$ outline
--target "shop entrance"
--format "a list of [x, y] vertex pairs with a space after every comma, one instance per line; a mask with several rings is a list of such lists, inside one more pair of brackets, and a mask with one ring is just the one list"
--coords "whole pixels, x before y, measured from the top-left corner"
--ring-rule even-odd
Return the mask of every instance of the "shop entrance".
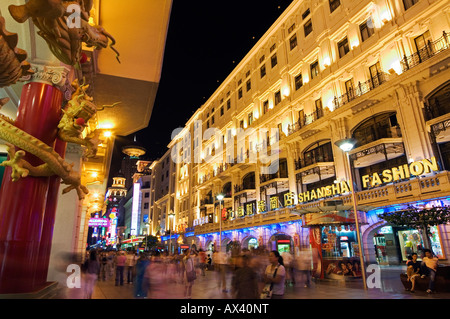
[[245, 248], [250, 249], [248, 250], [257, 249], [259, 247], [258, 240], [254, 237], [249, 237], [243, 240], [243, 242], [242, 247]]
[[270, 246], [272, 250], [277, 250], [280, 254], [284, 252], [287, 252], [293, 254], [293, 246], [294, 248], [292, 237], [288, 235], [284, 234], [275, 234], [270, 238], [269, 243], [269, 248]]

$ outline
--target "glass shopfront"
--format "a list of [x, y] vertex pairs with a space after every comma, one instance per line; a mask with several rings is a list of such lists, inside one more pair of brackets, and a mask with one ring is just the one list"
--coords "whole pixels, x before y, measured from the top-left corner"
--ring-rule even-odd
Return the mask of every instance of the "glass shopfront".
[[[398, 236], [400, 247], [402, 260], [406, 261], [408, 256], [413, 253], [417, 253], [419, 258], [423, 257], [422, 256], [424, 244], [422, 234], [417, 230], [398, 230]], [[438, 228], [435, 225], [430, 228], [430, 241], [432, 248], [433, 252], [439, 259], [443, 259], [444, 257]]]
[[354, 224], [349, 225], [341, 225], [325, 226], [321, 227], [322, 253], [322, 264], [324, 268], [324, 277], [332, 279], [346, 280], [352, 278], [361, 278], [359, 255], [360, 257], [356, 229]]

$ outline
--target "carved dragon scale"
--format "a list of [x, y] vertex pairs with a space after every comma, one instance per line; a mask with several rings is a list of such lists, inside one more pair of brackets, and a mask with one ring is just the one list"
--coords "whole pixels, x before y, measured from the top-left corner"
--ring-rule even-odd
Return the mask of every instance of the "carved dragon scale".
[[[88, 24], [89, 12], [92, 7], [92, 0], [29, 0], [26, 5], [9, 7], [11, 14], [16, 21], [23, 23], [30, 17], [40, 30], [39, 34], [46, 40], [50, 49], [61, 62], [74, 66], [79, 66], [82, 43], [99, 48], [106, 47], [110, 38], [115, 45], [115, 40], [100, 26], [93, 27]], [[12, 170], [11, 177], [13, 181], [29, 176], [50, 176], [57, 175], [62, 179], [62, 183], [68, 186], [62, 190], [63, 194], [75, 189], [81, 201], [89, 191], [81, 182], [81, 175], [73, 170], [73, 164], [69, 164], [50, 146], [15, 126], [12, 119], [0, 114], [0, 139], [6, 141], [9, 159], [0, 164], [0, 166], [10, 166]], [[58, 137], [64, 141], [85, 146], [86, 150], [85, 157], [95, 157], [100, 141], [98, 129], [82, 139], [82, 132], [87, 126], [89, 120], [106, 107], [113, 107], [118, 103], [98, 109], [93, 102], [93, 98], [87, 95], [86, 90], [89, 85], [79, 84], [76, 79], [72, 84], [75, 91], [67, 105], [67, 109], [62, 110], [62, 116], [58, 126]], [[26, 59], [26, 52], [16, 47], [18, 40], [17, 34], [6, 31], [4, 18], [0, 14], [0, 87], [10, 86], [20, 80], [28, 78], [35, 73]], [[68, 29], [66, 23], [66, 6], [74, 3], [80, 5], [82, 9], [82, 29]], [[26, 151], [42, 160], [44, 164], [34, 167], [24, 159]], [[2, 98], [0, 102], [0, 108], [8, 102], [9, 98]]]

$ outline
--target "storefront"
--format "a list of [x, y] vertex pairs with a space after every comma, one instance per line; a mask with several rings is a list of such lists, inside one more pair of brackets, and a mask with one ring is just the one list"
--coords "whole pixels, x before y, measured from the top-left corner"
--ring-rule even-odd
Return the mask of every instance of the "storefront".
[[344, 280], [361, 278], [361, 272], [360, 255], [353, 211], [332, 211], [324, 213], [316, 213], [306, 214], [303, 219], [303, 227], [308, 227], [310, 230], [310, 242], [313, 252], [315, 261], [313, 271], [314, 277]]
[[[420, 230], [401, 227], [384, 223], [382, 226], [375, 228], [372, 232], [372, 241], [375, 252], [376, 262], [380, 265], [391, 265], [404, 264], [407, 260], [408, 256], [414, 253], [418, 253], [418, 259], [421, 260], [424, 248], [424, 242], [423, 235]], [[431, 226], [430, 229], [429, 239], [433, 253], [441, 260], [446, 260], [442, 238], [443, 238], [442, 230], [446, 228], [443, 224], [442, 226]], [[415, 205], [425, 206], [435, 204], [435, 201], [431, 201], [424, 204], [417, 204]], [[383, 209], [385, 210], [392, 209], [392, 207], [388, 207]]]

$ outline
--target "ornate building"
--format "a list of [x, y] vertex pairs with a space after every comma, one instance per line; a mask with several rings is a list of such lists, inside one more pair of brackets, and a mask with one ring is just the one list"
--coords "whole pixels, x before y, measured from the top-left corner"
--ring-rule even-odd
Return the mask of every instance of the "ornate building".
[[[178, 234], [179, 242], [196, 245], [208, 250], [219, 247], [227, 251], [233, 242], [243, 248], [262, 247], [297, 252], [303, 247], [313, 247], [322, 260], [322, 272], [332, 261], [358, 256], [350, 190], [348, 181], [351, 173], [355, 181], [358, 208], [361, 219], [363, 248], [368, 263], [396, 264], [405, 260], [407, 253], [421, 249], [422, 239], [417, 231], [389, 226], [377, 216], [381, 212], [402, 209], [409, 205], [427, 207], [449, 204], [449, 124], [450, 7], [447, 1], [378, 0], [374, 1], [334, 0], [310, 1], [299, 0], [292, 3], [202, 106], [198, 109], [168, 146], [176, 163], [175, 182], [175, 224], [187, 222], [188, 228]], [[450, 250], [448, 239], [449, 225], [433, 228], [432, 246], [439, 259], [446, 260]], [[334, 143], [345, 138], [355, 138], [358, 144], [349, 153], [349, 167], [346, 154]], [[217, 200], [217, 194], [223, 194], [223, 200]]]

